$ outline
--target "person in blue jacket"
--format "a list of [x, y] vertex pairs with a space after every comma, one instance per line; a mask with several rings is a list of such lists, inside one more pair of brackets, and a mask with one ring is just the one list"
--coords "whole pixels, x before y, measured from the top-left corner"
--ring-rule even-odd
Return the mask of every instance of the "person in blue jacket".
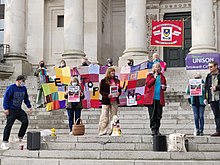
[[4, 96], [3, 105], [5, 116], [6, 114], [7, 122], [5, 128], [4, 127], [3, 141], [1, 145], [1, 148], [4, 150], [9, 149], [9, 147], [8, 143], [10, 135], [11, 129], [16, 119], [20, 121], [21, 121], [21, 125], [20, 129], [18, 133], [18, 141], [21, 142], [26, 132], [28, 125], [28, 118], [26, 113], [21, 107], [23, 102], [23, 100], [29, 110], [29, 114], [33, 113], [32, 112], [32, 110], [30, 102], [28, 96], [27, 90], [25, 86], [25, 78], [23, 75], [19, 75], [16, 80], [16, 83], [11, 85], [7, 88], [5, 93]]
[[[205, 96], [204, 83], [203, 79], [202, 81], [202, 95], [200, 96], [190, 96], [190, 97], [189, 101], [192, 106], [193, 113], [194, 115], [195, 129], [196, 129], [194, 133], [195, 136], [203, 136], [204, 124], [204, 114], [205, 106], [204, 102]], [[196, 79], [202, 79], [201, 74], [199, 72], [194, 75], [195, 80]], [[186, 93], [189, 94], [190, 94], [190, 87], [189, 84], [186, 90]]]

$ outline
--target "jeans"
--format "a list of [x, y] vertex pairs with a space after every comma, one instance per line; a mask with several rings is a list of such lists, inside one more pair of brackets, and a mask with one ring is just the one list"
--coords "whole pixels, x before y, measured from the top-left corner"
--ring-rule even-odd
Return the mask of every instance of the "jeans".
[[154, 100], [154, 103], [153, 104], [148, 106], [148, 110], [150, 119], [150, 127], [153, 131], [154, 129], [159, 130], [160, 124], [161, 124], [160, 121], [162, 117], [162, 107], [160, 103], [160, 100]]
[[4, 129], [3, 141], [8, 142], [11, 130], [12, 127], [16, 119], [20, 121], [21, 121], [22, 124], [21, 125], [18, 135], [19, 138], [23, 138], [26, 132], [28, 125], [28, 118], [26, 113], [22, 110], [9, 110], [9, 115], [7, 117], [7, 121], [6, 125]]
[[213, 112], [215, 119], [216, 128], [216, 132], [219, 132], [220, 134], [220, 114], [219, 101], [214, 101], [210, 103], [211, 108]]
[[200, 130], [198, 131], [203, 132], [204, 128], [204, 112], [205, 106], [196, 106], [192, 105], [192, 107], [194, 115], [194, 119], [196, 130]]
[[[69, 123], [70, 133], [72, 130], [73, 124], [75, 123], [77, 119], [80, 119], [81, 115], [81, 109], [70, 109], [72, 110], [67, 110]], [[76, 124], [78, 124], [76, 125], [80, 124], [80, 120], [78, 120]], [[75, 120], [73, 120], [74, 118], [75, 115]]]

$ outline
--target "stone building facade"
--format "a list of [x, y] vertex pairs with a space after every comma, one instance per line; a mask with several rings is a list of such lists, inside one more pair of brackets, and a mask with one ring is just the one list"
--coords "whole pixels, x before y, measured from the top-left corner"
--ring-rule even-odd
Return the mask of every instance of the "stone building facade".
[[[133, 58], [136, 64], [150, 58], [153, 53], [157, 51], [163, 60], [167, 62], [168, 67], [185, 67], [185, 58], [188, 53], [196, 54], [205, 53], [219, 52], [220, 46], [219, 23], [220, 25], [220, 1], [216, 0], [113, 0], [16, 0], [2, 0], [0, 4], [4, 6], [5, 13], [2, 19], [4, 26], [3, 32], [4, 36], [2, 44], [9, 45], [9, 49], [4, 54], [4, 63], [0, 64], [0, 75], [5, 75], [0, 77], [4, 77], [8, 75], [27, 74], [31, 74], [32, 69], [35, 68], [40, 60], [44, 60], [48, 66], [53, 66], [58, 64], [61, 59], [65, 59], [69, 66], [76, 66], [80, 64], [81, 58], [86, 56], [93, 63], [105, 64], [107, 59], [111, 57], [116, 65], [123, 66], [128, 58]], [[166, 19], [184, 19], [185, 27], [184, 48], [172, 48], [150, 47], [151, 23], [152, 20], [163, 20]]]

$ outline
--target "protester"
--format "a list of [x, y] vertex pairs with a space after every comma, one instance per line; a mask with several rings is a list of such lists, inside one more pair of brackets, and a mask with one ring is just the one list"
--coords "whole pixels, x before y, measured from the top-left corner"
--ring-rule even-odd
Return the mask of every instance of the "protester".
[[[79, 90], [80, 96], [80, 101], [78, 102], [68, 102], [68, 95], [70, 91], [69, 92], [67, 87], [67, 91], [65, 95], [63, 96], [67, 99], [66, 106], [67, 111], [68, 115], [69, 125], [70, 133], [68, 134], [72, 135], [73, 134], [72, 131], [73, 124], [76, 123], [77, 125], [80, 124], [80, 120], [76, 120], [81, 118], [81, 111], [83, 108], [82, 103], [82, 99], [84, 99], [84, 94], [81, 86], [77, 77], [71, 77], [71, 80], [69, 86], [79, 86], [80, 88], [80, 92]], [[75, 120], [74, 118], [75, 116]]]
[[220, 136], [220, 110], [219, 106], [220, 90], [220, 72], [218, 68], [218, 63], [215, 61], [213, 61], [208, 63], [208, 67], [210, 72], [209, 75], [208, 73], [205, 82], [205, 98], [204, 102], [205, 104], [209, 103], [213, 112], [215, 120], [216, 128], [216, 132], [211, 135], [212, 136]]
[[163, 62], [162, 61], [160, 58], [158, 53], [154, 53], [153, 56], [153, 63], [159, 62]]
[[88, 58], [84, 57], [82, 58], [82, 62], [81, 66], [88, 66], [92, 63], [90, 62], [89, 62]]
[[132, 59], [127, 59], [127, 66], [133, 66], [134, 64], [134, 60]]
[[[191, 95], [190, 98], [190, 103], [192, 106], [193, 111], [194, 115], [195, 130], [194, 135], [196, 136], [201, 135], [199, 136], [203, 136], [204, 124], [204, 114], [205, 106], [204, 102], [205, 94], [204, 85], [204, 81], [202, 80], [202, 87], [201, 85], [202, 91], [202, 95], [199, 96], [195, 96]], [[194, 75], [194, 79], [202, 79], [201, 73], [197, 73]], [[190, 85], [189, 83], [186, 90], [186, 94], [190, 94]]]
[[39, 108], [45, 107], [45, 101], [43, 91], [41, 84], [44, 83], [46, 83], [47, 79], [46, 81], [47, 73], [47, 69], [45, 65], [45, 63], [43, 60], [39, 62], [39, 65], [34, 74], [34, 76], [38, 77], [38, 86], [37, 91], [38, 89], [37, 94], [36, 103], [36, 107]]
[[110, 67], [113, 66], [113, 61], [110, 57], [109, 59], [108, 57], [106, 66]]
[[[99, 136], [101, 136], [107, 134], [108, 129], [110, 122], [115, 114], [116, 115], [117, 115], [119, 100], [118, 96], [119, 97], [121, 93], [120, 82], [116, 77], [115, 74], [115, 69], [110, 67], [109, 67], [106, 72], [105, 78], [102, 79], [100, 85], [100, 91], [99, 91], [102, 96], [102, 110], [99, 123]], [[114, 93], [112, 89], [115, 88], [115, 92]]]
[[166, 62], [162, 61], [160, 58], [158, 53], [154, 53], [153, 56], [153, 62], [152, 60], [153, 64], [158, 63], [160, 63], [161, 67], [161, 71], [163, 74], [166, 70], [167, 69]]
[[28, 125], [28, 119], [27, 115], [24, 110], [23, 111], [21, 107], [23, 100], [29, 110], [29, 114], [33, 113], [32, 112], [32, 110], [30, 102], [28, 96], [27, 90], [25, 86], [25, 77], [21, 75], [19, 75], [16, 80], [16, 83], [9, 86], [6, 91], [4, 95], [3, 105], [4, 111], [5, 114], [7, 118], [7, 122], [5, 128], [4, 127], [3, 141], [1, 145], [1, 147], [4, 151], [5, 150], [9, 149], [9, 139], [11, 130], [14, 123], [16, 119], [20, 121], [21, 122], [21, 126], [19, 131], [18, 134], [18, 141], [21, 142], [26, 132]]
[[160, 135], [159, 129], [160, 127], [160, 121], [162, 117], [162, 109], [165, 104], [164, 94], [164, 90], [165, 92], [167, 86], [165, 77], [164, 76], [161, 72], [161, 67], [159, 63], [154, 63], [156, 64], [153, 64], [152, 72], [151, 72], [147, 75], [146, 82], [145, 90], [146, 92], [146, 97], [145, 104], [148, 108], [150, 119], [150, 126], [152, 133], [153, 137], [155, 135]]
[[61, 60], [60, 63], [60, 64], [59, 68], [63, 68], [66, 67], [66, 63], [65, 60]]

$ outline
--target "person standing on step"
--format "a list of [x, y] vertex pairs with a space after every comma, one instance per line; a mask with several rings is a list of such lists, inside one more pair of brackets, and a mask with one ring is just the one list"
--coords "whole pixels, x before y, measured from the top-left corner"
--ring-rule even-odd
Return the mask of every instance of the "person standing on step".
[[[204, 114], [205, 106], [204, 102], [205, 96], [204, 82], [205, 81], [201, 80], [202, 84], [201, 85], [202, 90], [202, 94], [198, 96], [198, 95], [195, 96], [191, 94], [190, 99], [190, 103], [192, 106], [193, 113], [194, 115], [195, 129], [196, 129], [194, 133], [195, 136], [203, 136], [204, 124]], [[198, 72], [194, 75], [194, 79], [202, 79], [202, 77], [200, 73]], [[186, 90], [186, 94], [190, 94], [190, 85], [189, 83]]]
[[65, 60], [61, 60], [60, 62], [60, 66], [57, 68], [62, 68], [66, 67], [66, 63]]
[[112, 119], [114, 115], [117, 115], [119, 101], [119, 97], [121, 93], [120, 82], [116, 77], [115, 74], [115, 69], [110, 67], [109, 67], [106, 72], [106, 73], [105, 77], [101, 80], [100, 85], [100, 89], [99, 91], [102, 96], [102, 111], [100, 116], [99, 125], [99, 136], [101, 136], [107, 134], [108, 128]]
[[112, 58], [108, 58], [107, 61], [107, 62], [106, 66], [109, 67], [113, 66], [113, 62]]
[[[77, 77], [71, 77], [71, 80], [69, 86], [67, 87], [67, 91], [65, 95], [64, 96], [65, 99], [67, 99], [66, 103], [66, 107], [68, 116], [69, 125], [70, 133], [68, 134], [72, 135], [73, 134], [72, 129], [74, 123], [78, 124], [76, 125], [80, 124], [80, 120], [76, 120], [81, 118], [81, 110], [83, 109], [82, 102], [82, 98], [83, 100], [85, 96], [84, 95], [83, 90], [81, 86]], [[75, 87], [75, 86], [79, 86], [79, 101], [77, 102], [72, 102], [68, 101], [68, 95], [69, 95], [71, 91], [68, 91], [68, 87], [70, 86]]]
[[205, 104], [209, 103], [213, 112], [215, 120], [216, 128], [216, 132], [211, 135], [212, 136], [220, 136], [220, 109], [219, 105], [220, 97], [220, 71], [218, 68], [218, 63], [215, 61], [213, 61], [208, 63], [208, 67], [210, 72], [209, 75], [208, 73], [205, 82], [205, 98], [204, 102]]
[[6, 91], [4, 95], [3, 105], [5, 116], [6, 114], [7, 121], [6, 125], [4, 129], [3, 137], [3, 141], [1, 145], [1, 148], [4, 150], [9, 149], [9, 143], [8, 145], [11, 130], [14, 123], [16, 119], [20, 121], [21, 121], [21, 125], [20, 129], [18, 133], [18, 141], [21, 142], [26, 132], [28, 125], [28, 118], [26, 113], [21, 107], [23, 100], [29, 110], [29, 114], [33, 113], [32, 112], [32, 110], [30, 102], [28, 96], [27, 90], [25, 86], [25, 78], [23, 75], [19, 75], [16, 80], [16, 83], [9, 86]]
[[[38, 77], [38, 87], [37, 92], [36, 103], [36, 107], [39, 108], [44, 108], [45, 106], [45, 100], [42, 87], [41, 84], [43, 83], [47, 83], [45, 82], [49, 81], [49, 77], [47, 75], [47, 69], [45, 65], [45, 63], [43, 60], [39, 62], [39, 65], [34, 74], [34, 76]], [[48, 77], [48, 81], [47, 79]]]
[[160, 121], [162, 117], [162, 109], [165, 104], [164, 94], [164, 90], [165, 92], [167, 86], [165, 77], [164, 76], [161, 72], [161, 68], [160, 63], [155, 63], [152, 68], [152, 72], [148, 73], [146, 80], [145, 93], [145, 103], [144, 103], [148, 108], [149, 115], [150, 119], [150, 127], [152, 132], [152, 136], [157, 135], [161, 135], [159, 131], [160, 125]]

